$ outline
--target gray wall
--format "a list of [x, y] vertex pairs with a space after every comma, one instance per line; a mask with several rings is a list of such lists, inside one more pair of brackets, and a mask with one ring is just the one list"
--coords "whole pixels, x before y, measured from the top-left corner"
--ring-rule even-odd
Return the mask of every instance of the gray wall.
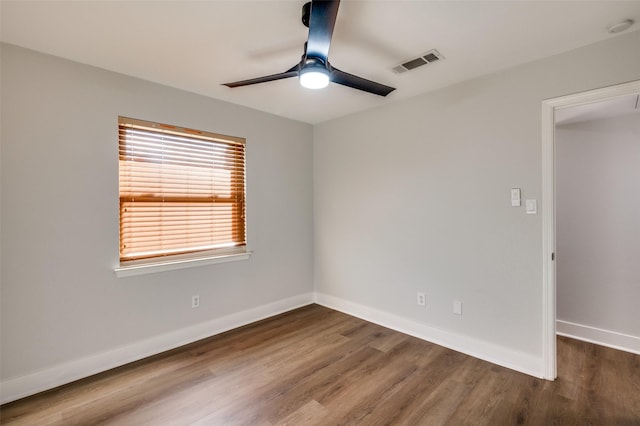
[[557, 316], [558, 320], [630, 335], [640, 339], [640, 311], [637, 306], [640, 295], [640, 114], [632, 114], [619, 117], [556, 127], [556, 173], [557, 277]]
[[[2, 45], [2, 160], [1, 164], [2, 204], [2, 380], [12, 379], [215, 319], [304, 294], [310, 302], [313, 289], [312, 222], [312, 126], [12, 46]], [[118, 186], [117, 119], [121, 115], [247, 138], [248, 245], [254, 253], [249, 260], [120, 279], [112, 271], [118, 263]], [[201, 308], [191, 310], [191, 295], [200, 294]]]
[[[523, 207], [510, 207], [510, 187], [521, 187], [523, 198], [538, 199], [538, 212], [542, 210], [541, 103], [545, 99], [640, 79], [640, 32], [636, 32], [397, 103], [314, 126], [315, 292], [430, 327], [457, 336], [462, 343], [466, 338], [537, 357], [542, 372], [542, 215], [526, 215]], [[427, 309], [416, 305], [416, 291], [427, 291]], [[463, 316], [452, 315], [452, 300], [463, 301]]]

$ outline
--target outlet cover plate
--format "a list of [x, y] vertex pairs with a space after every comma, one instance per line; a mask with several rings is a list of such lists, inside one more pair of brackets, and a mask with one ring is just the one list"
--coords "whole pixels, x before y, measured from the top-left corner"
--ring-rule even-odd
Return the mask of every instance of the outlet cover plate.
[[457, 300], [454, 300], [453, 303], [453, 313], [457, 315], [462, 315], [462, 302]]
[[423, 292], [418, 292], [417, 295], [417, 304], [420, 306], [426, 306], [426, 294]]

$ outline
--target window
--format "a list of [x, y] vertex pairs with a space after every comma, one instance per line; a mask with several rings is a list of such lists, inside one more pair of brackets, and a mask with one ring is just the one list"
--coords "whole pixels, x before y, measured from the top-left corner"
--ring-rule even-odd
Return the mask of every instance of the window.
[[120, 262], [142, 259], [153, 260], [174, 259], [180, 255], [197, 253], [197, 256], [222, 255], [245, 250], [246, 242], [245, 202], [245, 139], [127, 118], [119, 117], [119, 187], [120, 209]]

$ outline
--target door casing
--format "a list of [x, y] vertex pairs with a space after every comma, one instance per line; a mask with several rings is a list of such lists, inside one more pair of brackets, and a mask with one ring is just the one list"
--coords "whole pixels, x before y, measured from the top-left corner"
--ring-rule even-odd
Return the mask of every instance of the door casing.
[[543, 289], [542, 293], [543, 347], [544, 378], [548, 380], [554, 380], [557, 376], [556, 321], [556, 268], [554, 259], [556, 246], [555, 213], [555, 113], [556, 109], [588, 104], [634, 94], [640, 93], [640, 80], [629, 82], [607, 87], [545, 100], [542, 103], [542, 211], [543, 233]]

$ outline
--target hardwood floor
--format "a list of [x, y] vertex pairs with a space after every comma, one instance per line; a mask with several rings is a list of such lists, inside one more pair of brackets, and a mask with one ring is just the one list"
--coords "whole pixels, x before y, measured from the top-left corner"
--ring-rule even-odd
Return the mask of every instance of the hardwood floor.
[[640, 356], [565, 338], [558, 338], [559, 378], [554, 382], [536, 379], [317, 305], [312, 305], [131, 364], [46, 392], [4, 405], [0, 409], [1, 424], [12, 425], [336, 425], [342, 424], [390, 425], [640, 425]]

